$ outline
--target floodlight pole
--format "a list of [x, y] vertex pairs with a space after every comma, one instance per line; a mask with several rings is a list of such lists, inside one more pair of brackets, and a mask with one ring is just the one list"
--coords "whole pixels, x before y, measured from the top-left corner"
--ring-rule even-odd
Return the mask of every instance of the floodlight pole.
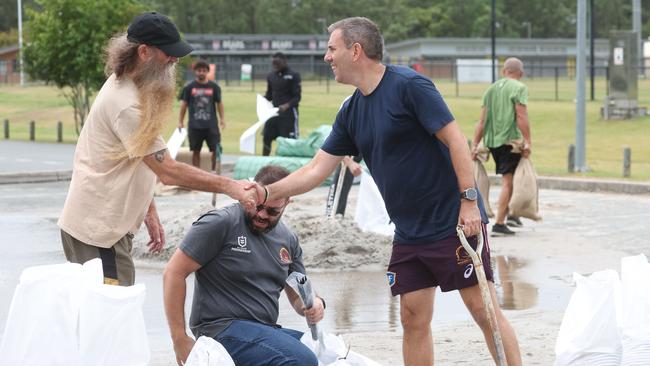
[[595, 9], [594, 4], [594, 0], [590, 0], [589, 11], [589, 20], [590, 24], [589, 28], [590, 48], [590, 100], [593, 101], [595, 100], [595, 65], [595, 57], [594, 53], [595, 51], [595, 46], [594, 11]]
[[579, 172], [583, 172], [587, 171], [585, 160], [585, 80], [586, 62], [585, 58], [586, 40], [586, 0], [577, 0], [577, 25], [576, 40], [577, 44], [576, 69], [576, 143], [575, 166], [575, 171]]
[[18, 23], [19, 43], [19, 56], [20, 78], [20, 85], [23, 86], [25, 85], [24, 67], [23, 62], [23, 47], [22, 24], [22, 0], [17, 0]]
[[495, 1], [497, 0], [492, 0], [491, 7], [491, 63], [492, 67], [491, 68], [492, 82], [494, 83], [496, 80], [495, 73], [496, 75], [496, 67], [495, 63], [496, 51], [496, 20]]
[[633, 29], [636, 33], [637, 41], [637, 50], [638, 58], [637, 56], [638, 68], [639, 72], [644, 74], [644, 58], [643, 45], [641, 39], [641, 35], [642, 31], [641, 26], [641, 0], [633, 0]]

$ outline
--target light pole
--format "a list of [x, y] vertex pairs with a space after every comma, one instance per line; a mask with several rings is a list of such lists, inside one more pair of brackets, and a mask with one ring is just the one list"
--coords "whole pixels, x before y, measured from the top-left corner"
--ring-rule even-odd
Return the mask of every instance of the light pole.
[[575, 167], [575, 172], [584, 172], [588, 171], [586, 163], [586, 143], [585, 139], [586, 131], [585, 97], [586, 45], [586, 0], [577, 0], [577, 20], [576, 43], [577, 47], [576, 66], [576, 144]]
[[327, 22], [326, 18], [322, 17], [320, 17], [316, 19], [318, 23], [322, 26], [322, 30], [323, 34], [327, 34]]
[[495, 0], [492, 0], [491, 5], [491, 73], [492, 79], [493, 84], [496, 80], [496, 66], [495, 62], [496, 54], [496, 11], [495, 6], [496, 8]]
[[23, 48], [22, 25], [22, 0], [17, 0], [18, 23], [19, 41], [19, 56], [20, 78], [20, 85], [23, 86], [25, 85], [24, 69], [23, 60]]
[[641, 0], [633, 0], [633, 15], [632, 19], [633, 27], [633, 31], [637, 32], [637, 37], [636, 41], [637, 45], [637, 60], [635, 60], [638, 65], [637, 70], [645, 75], [644, 70], [643, 44], [641, 35], [642, 31]]
[[523, 25], [527, 27], [527, 38], [529, 38], [530, 40], [532, 33], [532, 25], [530, 21], [524, 21], [526, 22], [522, 22], [522, 26]]

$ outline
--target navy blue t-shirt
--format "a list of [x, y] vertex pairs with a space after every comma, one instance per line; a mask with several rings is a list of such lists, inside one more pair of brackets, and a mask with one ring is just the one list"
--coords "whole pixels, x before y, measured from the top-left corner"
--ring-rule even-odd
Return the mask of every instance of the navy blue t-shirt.
[[[384, 199], [388, 214], [396, 226], [394, 242], [400, 244], [430, 243], [454, 235], [460, 208], [460, 192], [448, 149], [434, 134], [454, 119], [442, 97], [431, 81], [420, 74], [406, 67], [388, 65], [378, 86], [370, 95], [364, 96], [358, 89], [343, 105], [337, 115], [332, 131], [321, 148], [330, 155], [362, 155]], [[479, 206], [483, 223], [488, 221], [480, 198]]]

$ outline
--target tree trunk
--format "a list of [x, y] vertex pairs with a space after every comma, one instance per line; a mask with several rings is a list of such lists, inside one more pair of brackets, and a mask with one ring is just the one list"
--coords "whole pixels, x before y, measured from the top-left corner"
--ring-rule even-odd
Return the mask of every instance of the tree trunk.
[[88, 87], [81, 84], [79, 84], [72, 87], [69, 92], [63, 92], [64, 96], [72, 106], [75, 124], [75, 130], [78, 136], [79, 135], [89, 111], [90, 107], [89, 102], [90, 92]]

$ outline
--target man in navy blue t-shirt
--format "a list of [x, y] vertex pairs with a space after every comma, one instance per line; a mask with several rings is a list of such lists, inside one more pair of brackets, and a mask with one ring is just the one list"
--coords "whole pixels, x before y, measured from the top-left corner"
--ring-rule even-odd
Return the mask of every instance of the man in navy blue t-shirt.
[[[353, 85], [357, 88], [338, 113], [331, 133], [311, 162], [284, 179], [265, 187], [256, 186], [259, 203], [303, 193], [319, 185], [347, 155], [362, 155], [383, 197], [388, 214], [396, 226], [392, 254], [387, 274], [393, 296], [400, 295], [401, 319], [404, 330], [403, 343], [404, 362], [408, 365], [433, 365], [433, 345], [430, 324], [432, 319], [435, 288], [440, 285], [442, 291], [459, 290], [464, 302], [482, 330], [494, 358], [494, 344], [473, 265], [456, 235], [455, 227], [459, 224], [475, 248], [478, 234], [482, 232], [485, 239], [487, 218], [474, 183], [470, 152], [465, 138], [438, 91], [430, 80], [408, 68], [382, 64], [383, 42], [378, 27], [369, 19], [356, 17], [339, 21], [329, 27], [330, 36], [325, 61], [330, 64], [338, 83]], [[495, 301], [494, 305], [509, 366], [521, 365], [521, 358], [515, 333]], [[490, 263], [488, 242], [482, 254], [483, 263]], [[492, 281], [492, 271], [489, 264], [485, 269], [488, 280]], [[494, 285], [490, 281], [489, 286], [495, 299]]]

